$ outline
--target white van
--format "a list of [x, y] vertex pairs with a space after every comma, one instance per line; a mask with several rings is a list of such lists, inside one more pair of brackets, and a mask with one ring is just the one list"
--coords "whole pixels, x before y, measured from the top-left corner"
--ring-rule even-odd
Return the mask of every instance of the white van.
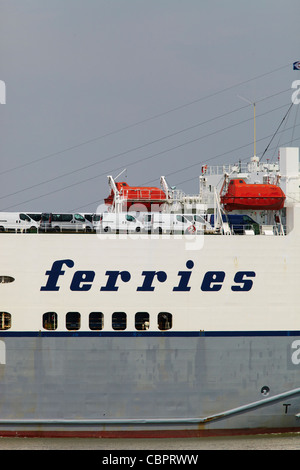
[[142, 232], [143, 228], [142, 222], [138, 220], [136, 216], [130, 213], [124, 212], [117, 213], [107, 212], [108, 213], [103, 213], [102, 218], [102, 228], [103, 232], [118, 232], [116, 231], [125, 232], [135, 232], [137, 233]]
[[184, 214], [184, 217], [192, 223], [194, 224], [196, 229], [197, 233], [204, 233], [204, 231], [208, 231], [212, 230], [212, 228], [210, 224], [206, 219], [205, 217], [207, 217], [204, 213], [203, 215], [197, 214]]
[[87, 220], [82, 214], [64, 213], [43, 213], [41, 220], [41, 229], [45, 229], [47, 231], [61, 232], [66, 231], [76, 231], [91, 232], [93, 231], [93, 227], [92, 223]]
[[86, 218], [85, 219], [91, 223], [93, 222], [93, 219], [94, 213], [83, 213], [85, 214], [80, 214], [82, 215]]
[[94, 213], [92, 219], [93, 230], [97, 232], [98, 234], [101, 231], [102, 227], [102, 222], [103, 214], [98, 213]]
[[37, 212], [31, 213], [26, 212], [26, 216], [27, 215], [33, 220], [39, 223], [41, 219], [42, 214], [41, 212]]
[[173, 227], [173, 214], [157, 212], [148, 212], [143, 214], [143, 219], [142, 217], [143, 226], [143, 230], [147, 233], [172, 233]]
[[0, 212], [0, 232], [6, 231], [27, 232], [32, 231], [37, 232], [38, 228], [39, 228], [39, 224], [26, 214], [17, 212]]
[[196, 228], [194, 220], [190, 220], [183, 214], [172, 214], [174, 215], [173, 224], [173, 229], [174, 233], [188, 233], [193, 234], [196, 232]]
[[153, 213], [145, 213], [143, 221], [144, 231], [151, 233], [170, 233], [168, 234], [177, 233], [196, 233], [196, 227], [194, 221], [185, 217], [185, 215], [181, 214], [155, 212]]

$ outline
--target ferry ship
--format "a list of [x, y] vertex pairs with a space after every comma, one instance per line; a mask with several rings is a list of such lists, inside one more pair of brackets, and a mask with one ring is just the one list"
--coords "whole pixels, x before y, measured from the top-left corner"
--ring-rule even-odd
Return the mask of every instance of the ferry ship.
[[[298, 295], [300, 276], [300, 201], [299, 148], [280, 148], [278, 162], [263, 164], [255, 155], [247, 165], [203, 167], [199, 179], [199, 195], [187, 195], [170, 188], [162, 176], [160, 197], [161, 212], [200, 214], [205, 222], [200, 232], [154, 234], [150, 233], [1, 233], [0, 284], [1, 295], [0, 330], [0, 436], [153, 437], [192, 437], [300, 431], [300, 309]], [[259, 232], [246, 225], [237, 234], [228, 221], [222, 199], [231, 182], [242, 181], [252, 192], [257, 184], [265, 194], [265, 207], [261, 200], [242, 206], [232, 204], [229, 213], [249, 217], [257, 223]], [[278, 207], [269, 206], [269, 184], [280, 186], [281, 202]], [[110, 196], [110, 210], [117, 211], [124, 206], [124, 196], [117, 191]], [[209, 224], [209, 217], [214, 215], [214, 224]]]

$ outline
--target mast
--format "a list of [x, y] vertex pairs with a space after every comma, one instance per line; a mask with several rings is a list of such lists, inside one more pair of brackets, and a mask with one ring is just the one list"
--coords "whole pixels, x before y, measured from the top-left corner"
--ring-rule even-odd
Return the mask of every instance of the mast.
[[256, 157], [256, 103], [254, 102], [252, 102], [246, 98], [242, 97], [243, 96], [238, 95], [238, 97], [250, 104], [253, 105], [254, 115], [254, 157]]

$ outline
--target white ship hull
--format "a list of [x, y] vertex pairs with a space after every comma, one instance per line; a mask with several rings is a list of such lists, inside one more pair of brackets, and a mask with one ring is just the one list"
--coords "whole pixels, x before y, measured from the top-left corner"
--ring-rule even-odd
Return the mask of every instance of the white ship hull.
[[[5, 435], [133, 435], [207, 435], [298, 430], [300, 397], [297, 392], [300, 382], [300, 332], [298, 296], [299, 262], [299, 239], [296, 228], [285, 237], [159, 236], [154, 239], [147, 235], [123, 236], [107, 235], [101, 239], [98, 235], [3, 234], [1, 238], [1, 274], [15, 278], [14, 282], [0, 285], [2, 311], [11, 313], [11, 328], [1, 332], [0, 347], [0, 434]], [[112, 326], [112, 313], [121, 311], [126, 313], [126, 329], [117, 332]], [[66, 329], [66, 312], [80, 312], [80, 328], [74, 331]], [[45, 312], [56, 312], [57, 328], [50, 332], [43, 328], [42, 317]], [[149, 330], [137, 330], [135, 324], [135, 312], [149, 312]], [[89, 313], [103, 312], [103, 328], [99, 331], [89, 329]], [[172, 316], [172, 328], [163, 331], [158, 328], [158, 312], [169, 312]], [[147, 272], [165, 272], [166, 278], [162, 283], [154, 275], [152, 284], [145, 282]], [[125, 282], [107, 273], [126, 271], [131, 277]], [[54, 275], [53, 262], [60, 266]], [[275, 403], [268, 400], [283, 394]], [[154, 290], [137, 290], [143, 286]], [[260, 405], [251, 407], [257, 400]]]

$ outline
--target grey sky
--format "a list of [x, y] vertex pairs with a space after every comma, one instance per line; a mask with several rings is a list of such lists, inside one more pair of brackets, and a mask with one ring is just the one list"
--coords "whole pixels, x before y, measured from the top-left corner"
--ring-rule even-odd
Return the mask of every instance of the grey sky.
[[[300, 60], [299, 35], [300, 0], [218, 0], [0, 0], [0, 79], [6, 82], [6, 105], [0, 105], [1, 139], [1, 179], [0, 210], [70, 211], [93, 212], [108, 194], [107, 174], [115, 175], [127, 167], [126, 180], [131, 185], [159, 185], [159, 176], [166, 175], [171, 186], [176, 185], [188, 193], [197, 193], [201, 163], [218, 164], [250, 158], [253, 152], [253, 107], [238, 97], [240, 95], [257, 102], [257, 154], [264, 151], [291, 102], [292, 82], [300, 79], [300, 71], [292, 71], [292, 62]], [[299, 145], [299, 122], [295, 105], [290, 118], [272, 144], [265, 158], [277, 158], [276, 145]]]

